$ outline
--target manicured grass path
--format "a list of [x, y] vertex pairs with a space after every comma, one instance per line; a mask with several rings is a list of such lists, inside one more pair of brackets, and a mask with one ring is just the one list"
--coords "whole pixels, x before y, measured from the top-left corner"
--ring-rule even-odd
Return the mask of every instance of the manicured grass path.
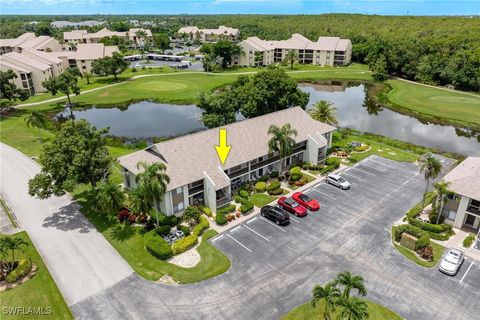
[[26, 311], [29, 307], [36, 308], [43, 308], [45, 311], [47, 307], [51, 308], [51, 314], [47, 315], [38, 316], [38, 318], [45, 319], [73, 319], [71, 312], [64, 300], [61, 294], [44, 263], [26, 232], [21, 232], [14, 235], [14, 237], [21, 238], [29, 244], [27, 247], [24, 247], [25, 252], [17, 254], [20, 257], [29, 257], [38, 269], [36, 274], [33, 278], [22, 284], [12, 289], [0, 293], [0, 297], [2, 312], [0, 317], [2, 320], [13, 319], [33, 319], [37, 317], [33, 315], [7, 315], [2, 308], [24, 307]]
[[[319, 303], [315, 309], [310, 302], [308, 302], [292, 310], [283, 316], [281, 320], [324, 320], [323, 311], [324, 313], [324, 303]], [[382, 306], [368, 300], [367, 300], [367, 308], [369, 316], [368, 319], [371, 320], [401, 320], [402, 318], [398, 315], [392, 311]], [[339, 306], [336, 311], [331, 315], [331, 319], [337, 319], [339, 312]]]

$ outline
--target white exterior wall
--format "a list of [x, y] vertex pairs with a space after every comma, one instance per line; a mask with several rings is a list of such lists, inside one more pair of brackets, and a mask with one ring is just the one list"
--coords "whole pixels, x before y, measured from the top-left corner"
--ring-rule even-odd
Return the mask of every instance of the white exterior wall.
[[213, 213], [216, 213], [217, 204], [216, 201], [216, 189], [215, 185], [205, 172], [203, 172], [204, 176], [204, 197], [205, 205], [211, 209]]
[[455, 219], [454, 226], [456, 228], [461, 228], [463, 225], [465, 221], [466, 217], [466, 209], [468, 205], [470, 200], [468, 197], [462, 196], [458, 207], [457, 212]]
[[310, 163], [317, 164], [318, 157], [318, 153], [320, 146], [311, 136], [309, 136], [307, 142], [306, 149], [303, 154], [303, 158], [304, 162], [308, 162]]

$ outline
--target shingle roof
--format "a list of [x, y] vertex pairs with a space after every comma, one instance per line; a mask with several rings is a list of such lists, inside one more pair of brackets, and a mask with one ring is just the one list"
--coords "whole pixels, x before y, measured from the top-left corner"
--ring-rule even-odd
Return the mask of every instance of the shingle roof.
[[468, 157], [448, 173], [444, 176], [443, 180], [450, 183], [449, 184], [448, 188], [452, 191], [456, 193], [470, 198], [475, 199], [480, 201], [480, 157]]
[[3, 55], [6, 59], [8, 61], [15, 64], [26, 65], [37, 69], [43, 71], [50, 69], [51, 67], [50, 65], [40, 60], [15, 52], [10, 52]]
[[77, 51], [67, 52], [69, 53], [63, 52], [59, 53], [59, 56], [66, 56], [70, 59], [85, 60], [90, 60], [102, 58], [106, 56], [111, 56], [113, 52], [118, 52], [118, 46], [106, 46], [102, 43], [88, 43], [86, 44], [78, 44]]
[[262, 51], [267, 50], [273, 50], [274, 48], [271, 43], [261, 39], [257, 37], [249, 37], [243, 42], [245, 42], [249, 45], [257, 50]]
[[28, 73], [32, 72], [16, 64], [5, 60], [3, 56], [0, 56], [0, 65], [2, 65], [9, 69], [15, 70], [21, 72]]
[[250, 37], [245, 40], [247, 43], [258, 50], [268, 50], [276, 48], [280, 49], [295, 50], [302, 50], [306, 49], [310, 50], [339, 51], [345, 51], [347, 48], [349, 43], [352, 43], [347, 39], [341, 39], [338, 37], [319, 37], [317, 42], [312, 41], [300, 34], [296, 33], [291, 36], [291, 38], [286, 40], [270, 41], [263, 40], [256, 37]]
[[320, 138], [322, 134], [336, 129], [326, 124], [313, 120], [306, 112], [299, 107], [292, 108], [245, 120], [224, 126], [227, 130], [227, 144], [233, 146], [224, 166], [221, 165], [215, 150], [214, 145], [218, 144], [218, 128], [207, 130], [197, 133], [187, 135], [156, 144], [148, 149], [135, 152], [117, 159], [120, 164], [134, 174], [141, 173], [136, 164], [144, 160], [148, 163], [161, 162], [166, 164], [168, 174], [171, 180], [166, 190], [170, 190], [204, 178], [204, 171], [218, 188], [228, 185], [229, 181], [224, 175], [223, 170], [236, 166], [264, 155], [268, 154], [267, 142], [270, 138], [267, 131], [271, 123], [280, 126], [288, 123], [299, 132], [295, 138], [297, 142], [308, 140], [309, 135], [319, 142], [326, 143], [324, 139]]
[[58, 64], [62, 62], [56, 55], [55, 53], [51, 52], [45, 52], [36, 50], [29, 48], [22, 50], [22, 53], [44, 62], [47, 64], [49, 64], [53, 63]]

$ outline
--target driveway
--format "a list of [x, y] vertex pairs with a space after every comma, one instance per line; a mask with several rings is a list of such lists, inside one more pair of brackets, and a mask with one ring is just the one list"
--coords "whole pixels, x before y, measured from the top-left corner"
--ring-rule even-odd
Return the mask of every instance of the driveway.
[[39, 200], [28, 195], [28, 180], [41, 170], [36, 163], [18, 151], [2, 143], [0, 147], [1, 161], [1, 192], [15, 213], [20, 224], [29, 235], [46, 264], [57, 285], [62, 293], [68, 305], [73, 305], [114, 285], [132, 274], [132, 269], [96, 229], [78, 210], [78, 206], [69, 196], [55, 197], [45, 200]]
[[468, 270], [470, 262], [466, 262], [458, 276], [449, 277], [439, 273], [436, 268], [426, 269], [415, 264], [401, 255], [391, 246], [390, 226], [401, 217], [411, 207], [420, 200], [425, 183], [416, 166], [409, 163], [401, 163], [372, 156], [341, 174], [353, 184], [351, 190], [343, 191], [322, 183], [310, 188], [306, 193], [320, 200], [322, 207], [319, 212], [313, 213], [304, 218], [297, 218], [285, 227], [278, 227], [259, 216], [253, 216], [242, 224], [211, 239], [212, 243], [232, 259], [232, 268], [226, 273], [213, 279], [190, 285], [168, 286], [146, 281], [134, 275], [72, 307], [74, 314], [82, 319], [276, 319], [296, 306], [309, 301], [314, 284], [329, 281], [339, 272], [348, 270], [365, 278], [369, 299], [386, 306], [408, 319], [475, 319], [480, 311], [478, 283], [480, 276], [480, 268], [475, 264]]

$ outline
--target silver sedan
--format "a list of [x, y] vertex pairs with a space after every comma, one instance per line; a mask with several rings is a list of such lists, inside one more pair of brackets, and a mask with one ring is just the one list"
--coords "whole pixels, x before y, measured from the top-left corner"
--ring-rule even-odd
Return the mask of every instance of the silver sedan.
[[464, 255], [462, 251], [454, 248], [451, 248], [444, 254], [441, 261], [439, 265], [439, 271], [448, 275], [453, 275], [457, 274], [458, 271], [464, 260]]

